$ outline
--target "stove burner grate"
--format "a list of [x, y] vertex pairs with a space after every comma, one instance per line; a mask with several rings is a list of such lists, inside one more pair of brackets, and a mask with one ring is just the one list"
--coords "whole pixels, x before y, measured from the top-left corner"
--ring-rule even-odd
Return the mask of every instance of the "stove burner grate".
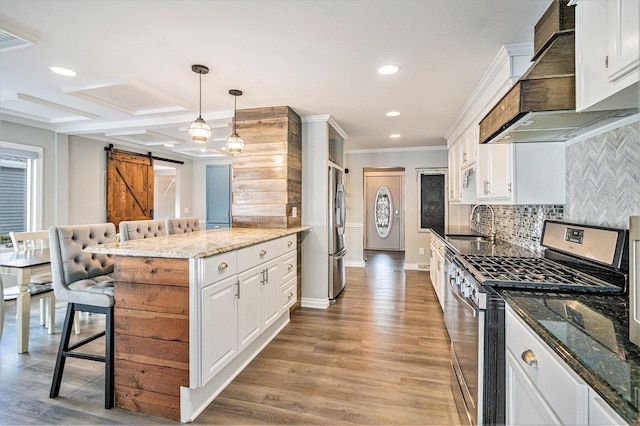
[[533, 288], [539, 290], [577, 291], [582, 292], [600, 292], [621, 293], [625, 289], [601, 279], [545, 258], [509, 257], [474, 255], [460, 255], [472, 273], [481, 284], [507, 288]]

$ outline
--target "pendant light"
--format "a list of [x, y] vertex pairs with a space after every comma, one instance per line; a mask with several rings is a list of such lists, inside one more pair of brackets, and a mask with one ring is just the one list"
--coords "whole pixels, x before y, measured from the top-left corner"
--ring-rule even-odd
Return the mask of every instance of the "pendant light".
[[232, 133], [226, 141], [226, 146], [231, 154], [242, 152], [241, 151], [244, 146], [244, 140], [237, 134], [236, 127], [236, 104], [238, 96], [242, 96], [243, 92], [236, 89], [232, 89], [228, 91], [230, 95], [234, 96], [234, 105], [233, 128]]
[[199, 115], [197, 119], [190, 123], [187, 129], [187, 131], [195, 143], [205, 143], [211, 134], [212, 130], [209, 124], [201, 117], [201, 103], [202, 96], [201, 79], [203, 74], [207, 74], [209, 72], [209, 68], [203, 65], [196, 65], [191, 66], [192, 71], [200, 75], [200, 80]]

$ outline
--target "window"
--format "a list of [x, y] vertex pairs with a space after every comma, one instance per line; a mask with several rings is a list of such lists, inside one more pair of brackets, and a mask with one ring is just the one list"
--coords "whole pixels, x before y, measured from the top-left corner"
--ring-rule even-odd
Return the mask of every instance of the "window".
[[447, 216], [447, 205], [445, 195], [447, 194], [446, 169], [435, 168], [433, 169], [417, 169], [419, 206], [419, 232], [425, 232], [432, 228], [443, 236], [448, 223]]
[[9, 232], [32, 231], [40, 229], [41, 225], [42, 208], [41, 197], [42, 166], [41, 162], [42, 148], [0, 141], [0, 244], [10, 243]]

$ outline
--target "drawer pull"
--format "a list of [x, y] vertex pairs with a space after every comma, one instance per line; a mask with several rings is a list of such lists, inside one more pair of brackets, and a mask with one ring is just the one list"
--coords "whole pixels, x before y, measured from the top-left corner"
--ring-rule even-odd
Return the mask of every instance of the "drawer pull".
[[287, 244], [288, 244], [288, 247], [290, 247], [293, 243], [290, 239]]
[[290, 271], [293, 267], [293, 265], [292, 264], [288, 264], [288, 268]]
[[528, 365], [532, 367], [537, 368], [538, 366], [538, 362], [536, 356], [533, 351], [529, 350], [527, 350], [522, 353], [521, 357], [524, 362]]
[[228, 264], [224, 262], [221, 262], [218, 267], [219, 272], [220, 271], [225, 270], [228, 266]]
[[266, 255], [267, 253], [264, 249], [260, 251], [260, 256], [262, 256], [262, 257]]
[[291, 292], [289, 292], [288, 295], [288, 299], [291, 299], [293, 297], [293, 293]]

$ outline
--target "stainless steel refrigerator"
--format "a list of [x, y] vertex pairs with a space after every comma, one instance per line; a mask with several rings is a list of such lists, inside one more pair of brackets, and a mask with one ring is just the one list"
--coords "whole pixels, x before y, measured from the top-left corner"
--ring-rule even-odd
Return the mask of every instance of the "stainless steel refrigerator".
[[346, 282], [345, 267], [345, 261], [344, 257], [347, 253], [345, 245], [345, 229], [346, 211], [343, 172], [335, 167], [329, 167], [328, 173], [329, 187], [329, 272], [329, 298], [332, 304], [345, 287]]

